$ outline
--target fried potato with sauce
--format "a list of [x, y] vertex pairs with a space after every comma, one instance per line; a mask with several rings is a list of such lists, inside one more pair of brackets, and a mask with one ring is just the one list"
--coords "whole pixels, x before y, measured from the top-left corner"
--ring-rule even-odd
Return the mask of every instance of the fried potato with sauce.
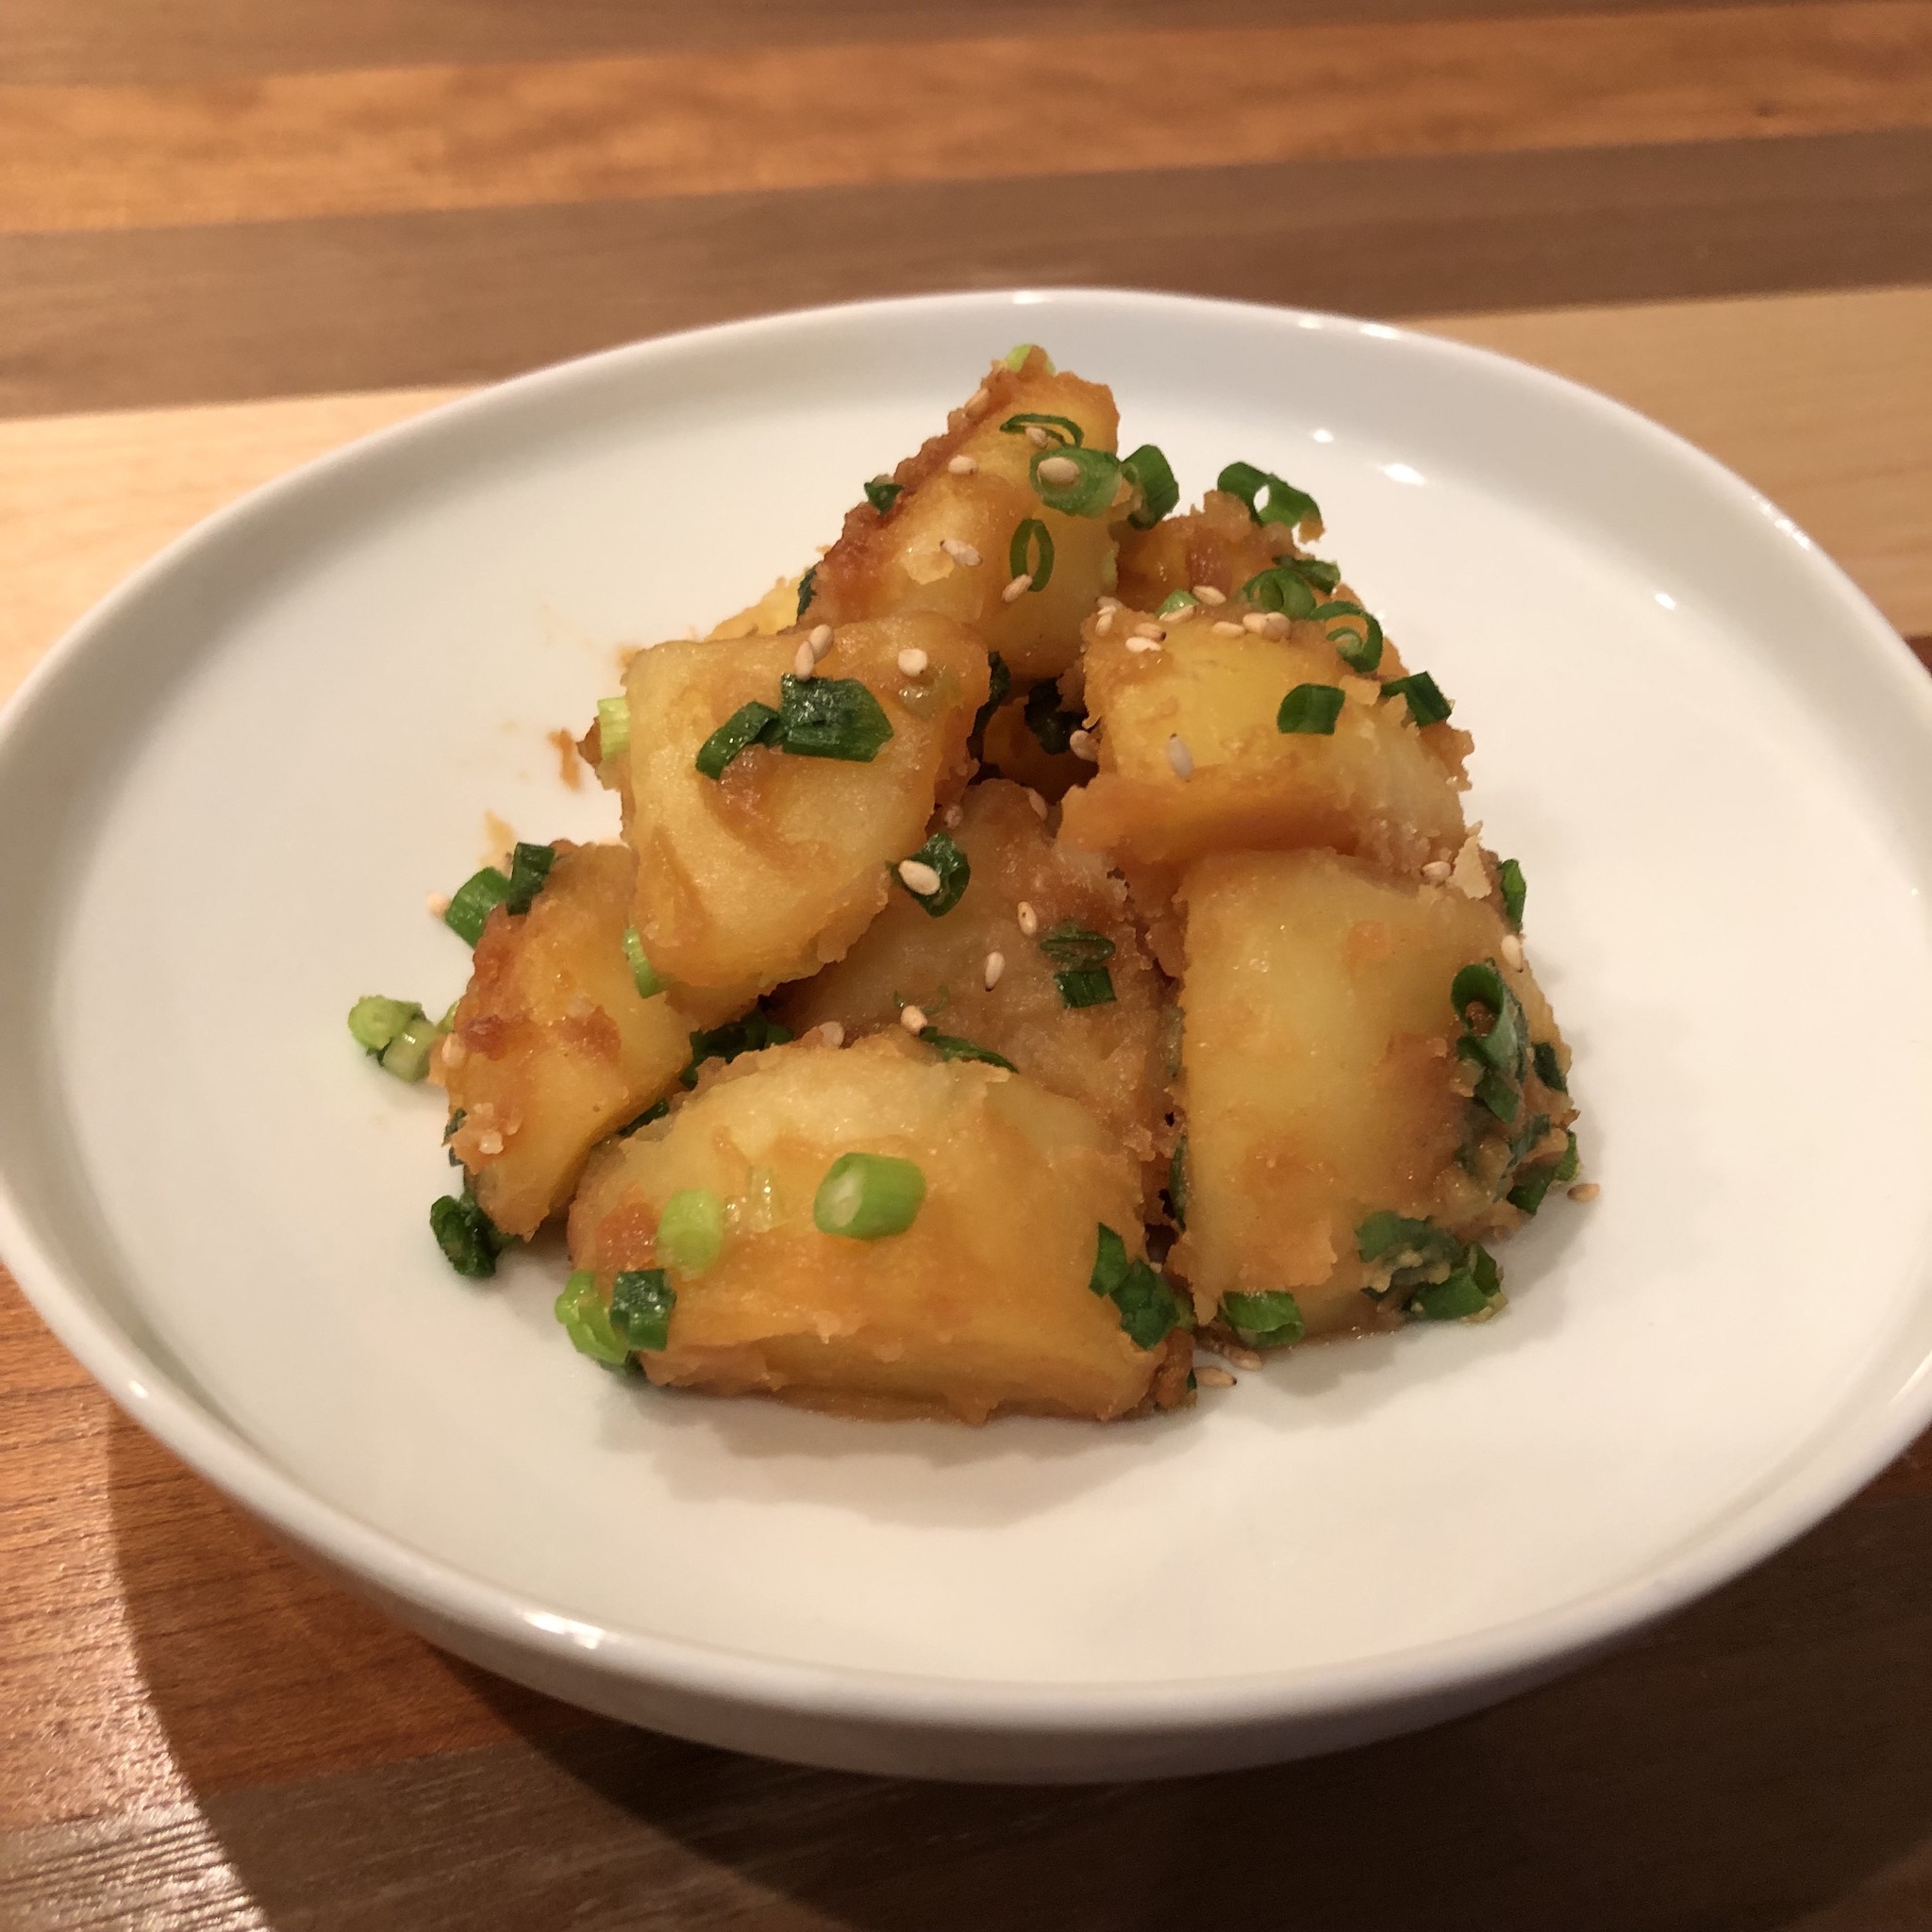
[[[1448, 885], [1399, 882], [1328, 852], [1210, 855], [1190, 868], [1181, 886], [1187, 935], [1181, 1085], [1187, 1114], [1185, 1229], [1170, 1263], [1191, 1286], [1198, 1319], [1208, 1322], [1225, 1295], [1291, 1291], [1311, 1334], [1377, 1325], [1384, 1309], [1364, 1291], [1379, 1283], [1359, 1251], [1357, 1230], [1378, 1211], [1428, 1223], [1462, 1242], [1512, 1228], [1525, 1217], [1507, 1197], [1518, 1181], [1559, 1159], [1575, 1109], [1543, 1074], [1566, 1079], [1569, 1058], [1546, 1003], [1495, 904]], [[1462, 968], [1490, 962], [1519, 1006], [1526, 1035], [1513, 1090], [1508, 1122], [1474, 1095], [1478, 1064], [1458, 1050], [1468, 1017], [1456, 1011], [1451, 991]]]
[[[918, 612], [842, 626], [814, 673], [819, 686], [858, 684], [879, 708], [891, 732], [869, 760], [810, 755], [754, 741], [711, 778], [696, 768], [699, 750], [748, 703], [777, 708], [806, 632], [726, 643], [673, 641], [636, 655], [625, 677], [632, 727], [620, 783], [626, 838], [639, 856], [634, 921], [653, 967], [683, 985], [739, 991], [743, 998], [839, 958], [879, 910], [890, 889], [887, 866], [917, 849], [936, 803], [956, 795], [968, 774], [967, 739], [989, 685], [987, 654], [970, 629], [941, 614]], [[915, 675], [901, 670], [900, 657], [917, 651], [925, 660]]]
[[[996, 1052], [1045, 1089], [1080, 1101], [1140, 1162], [1157, 1162], [1165, 1153], [1167, 988], [1141, 945], [1121, 888], [1097, 858], [1056, 845], [1020, 786], [990, 780], [968, 791], [953, 838], [971, 864], [971, 879], [956, 906], [933, 917], [910, 892], [896, 887], [887, 907], [841, 961], [785, 991], [778, 1014], [794, 1034], [836, 1021], [848, 1038], [898, 1027], [902, 1003], [920, 1007], [939, 1033]], [[1066, 1006], [1055, 975], [1060, 968], [1041, 943], [1066, 924], [1080, 928], [1112, 950], [1106, 960], [1113, 1000], [1077, 1008]], [[1019, 907], [1029, 907], [1036, 929], [1029, 937], [1019, 924]], [[994, 957], [1001, 962], [993, 987], [986, 984]]]
[[[1062, 419], [1077, 426], [1085, 448], [1113, 452], [1119, 417], [1109, 391], [1064, 373], [1053, 373], [1037, 348], [1017, 371], [997, 362], [968, 405], [950, 413], [946, 430], [899, 464], [891, 480], [896, 491], [883, 510], [868, 500], [848, 512], [841, 537], [817, 567], [805, 622], [837, 624], [914, 610], [941, 611], [972, 625], [1008, 665], [1017, 688], [1058, 675], [1078, 657], [1081, 620], [1113, 581], [1115, 533], [1108, 515], [1074, 516], [1046, 507], [1032, 486], [1030, 465], [1041, 448], [1023, 431], [1000, 428], [1019, 414]], [[1039, 520], [1053, 547], [1046, 584], [1008, 596], [1014, 533], [1028, 519]]]
[[469, 1174], [476, 1201], [503, 1233], [526, 1237], [567, 1204], [585, 1159], [596, 1142], [646, 1108], [673, 1086], [690, 1056], [690, 1032], [725, 1018], [730, 1007], [677, 993], [641, 996], [625, 947], [636, 873], [635, 856], [623, 844], [573, 845], [559, 841], [550, 873], [525, 915], [492, 910], [475, 948], [472, 976], [441, 1050], [440, 1065], [456, 1127], [449, 1144]]
[[[595, 1274], [608, 1299], [618, 1272], [664, 1267], [676, 1295], [664, 1345], [638, 1357], [653, 1382], [730, 1395], [762, 1391], [806, 1406], [875, 1418], [939, 1414], [978, 1424], [999, 1410], [1109, 1420], [1185, 1402], [1191, 1339], [1178, 1328], [1145, 1349], [1127, 1337], [1114, 1303], [1090, 1290], [1100, 1225], [1112, 1226], [1140, 1254], [1139, 1193], [1133, 1162], [1080, 1106], [998, 1068], [941, 1060], [908, 1041], [879, 1038], [839, 1050], [804, 1041], [746, 1056], [709, 1074], [675, 1114], [605, 1148], [591, 1164], [570, 1216], [572, 1265]], [[834, 1162], [855, 1151], [916, 1163], [924, 1193], [904, 1231], [864, 1240], [820, 1230], [814, 1204]], [[722, 1204], [723, 1241], [703, 1272], [682, 1274], [658, 1250], [658, 1232], [673, 1196], [699, 1191]]]

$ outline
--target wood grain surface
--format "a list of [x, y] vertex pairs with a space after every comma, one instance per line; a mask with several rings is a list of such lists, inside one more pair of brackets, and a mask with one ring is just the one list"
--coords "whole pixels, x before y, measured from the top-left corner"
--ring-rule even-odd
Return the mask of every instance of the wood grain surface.
[[[0, 696], [88, 602], [201, 514], [307, 458], [497, 375], [649, 332], [806, 303], [948, 287], [1119, 282], [1395, 316], [1544, 364], [1624, 398], [1711, 448], [1797, 517], [1932, 659], [1932, 7], [1916, 0], [1798, 0], [1734, 7], [1539, 0], [991, 0], [973, 10], [890, 0], [7, 0], [0, 8]], [[964, 1790], [812, 1773], [701, 1749], [599, 1722], [443, 1658], [303, 1567], [110, 1407], [0, 1274], [0, 1932], [141, 1928], [998, 1928], [1280, 1927], [1291, 1932], [1924, 1932], [1932, 1910], [1932, 1440], [1791, 1549], [1680, 1618], [1558, 1684], [1454, 1725], [1341, 1757], [1227, 1777], [1064, 1791]]]

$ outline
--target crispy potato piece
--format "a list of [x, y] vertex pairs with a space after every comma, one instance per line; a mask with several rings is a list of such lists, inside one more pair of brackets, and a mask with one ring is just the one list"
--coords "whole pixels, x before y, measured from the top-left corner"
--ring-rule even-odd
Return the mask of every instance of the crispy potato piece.
[[[970, 789], [953, 837], [972, 864], [965, 894], [948, 913], [931, 917], [906, 891], [895, 889], [886, 908], [840, 962], [788, 991], [777, 1009], [794, 1034], [835, 1020], [850, 1037], [897, 1027], [901, 1000], [920, 1006], [940, 1032], [996, 1051], [1042, 1087], [1081, 1101], [1139, 1160], [1156, 1164], [1165, 1149], [1167, 988], [1141, 949], [1121, 889], [1095, 858], [1055, 845], [1020, 786], [991, 781]], [[1069, 1009], [1055, 981], [1056, 963], [1016, 924], [1020, 904], [1031, 906], [1041, 935], [1069, 921], [1102, 935], [1115, 949], [1108, 962], [1115, 1002]], [[995, 987], [985, 987], [989, 958], [998, 952], [1004, 963]]]
[[[696, 770], [695, 756], [710, 735], [750, 700], [776, 708], [803, 633], [730, 643], [673, 641], [638, 654], [625, 676], [631, 716], [625, 834], [639, 855], [635, 924], [657, 970], [683, 985], [756, 991], [838, 958], [886, 902], [889, 865], [918, 849], [936, 801], [956, 794], [968, 774], [966, 741], [989, 688], [986, 654], [973, 632], [943, 615], [917, 613], [843, 627], [817, 671], [819, 679], [858, 680], [882, 707], [893, 733], [869, 763], [793, 755], [760, 744], [744, 751], [714, 780]], [[901, 673], [896, 658], [910, 648], [924, 652], [928, 667], [916, 677]]]
[[[1058, 803], [1072, 787], [1085, 783], [1093, 774], [1093, 766], [1070, 751], [1048, 752], [1025, 719], [1031, 691], [1023, 691], [991, 716], [982, 739], [982, 770], [1036, 791], [1051, 803]], [[1068, 706], [1076, 724], [1082, 713]], [[1065, 703], [1057, 697], [1053, 701], [1058, 711]], [[1051, 691], [1057, 688], [1048, 680], [1041, 680]]]
[[472, 976], [441, 1052], [440, 1066], [457, 1127], [450, 1145], [468, 1172], [477, 1202], [504, 1232], [525, 1237], [566, 1203], [594, 1142], [650, 1106], [672, 1086], [690, 1057], [690, 1032], [724, 1019], [730, 1008], [680, 993], [641, 998], [624, 947], [637, 864], [624, 844], [574, 845], [558, 841], [555, 864], [527, 915], [491, 911], [475, 951]]
[[[840, 1051], [804, 1041], [744, 1057], [712, 1074], [672, 1118], [605, 1148], [589, 1170], [569, 1221], [572, 1263], [609, 1280], [618, 1270], [655, 1267], [657, 1222], [674, 1191], [705, 1188], [724, 1202], [726, 1232], [720, 1258], [698, 1276], [671, 1276], [677, 1295], [665, 1349], [640, 1357], [652, 1381], [725, 1394], [767, 1391], [807, 1406], [873, 1417], [946, 1413], [975, 1424], [1001, 1410], [1108, 1419], [1183, 1402], [1191, 1341], [1183, 1329], [1145, 1351], [1124, 1335], [1113, 1304], [1089, 1291], [1099, 1224], [1112, 1225], [1138, 1255], [1141, 1239], [1134, 1164], [1079, 1106], [997, 1068], [940, 1060], [909, 1041], [879, 1038]], [[854, 1149], [915, 1161], [924, 1176], [925, 1197], [906, 1231], [869, 1241], [822, 1233], [814, 1224], [814, 1196], [835, 1159]]]
[[707, 634], [709, 641], [731, 641], [754, 636], [764, 637], [774, 636], [795, 626], [798, 621], [798, 594], [802, 576], [780, 577], [758, 601], [719, 623]]
[[[806, 621], [840, 623], [915, 609], [942, 611], [972, 625], [1009, 666], [1016, 688], [1061, 674], [1078, 655], [1080, 621], [1113, 579], [1115, 534], [1107, 518], [1072, 517], [1045, 507], [1031, 486], [1029, 465], [1038, 450], [1024, 434], [1003, 432], [999, 425], [1020, 412], [1065, 417], [1080, 426], [1087, 448], [1115, 450], [1119, 418], [1109, 391], [1063, 373], [1052, 375], [1038, 349], [1017, 372], [996, 363], [968, 406], [951, 412], [946, 430], [896, 468], [901, 492], [884, 514], [864, 501], [848, 512], [841, 537], [818, 567]], [[1048, 585], [1008, 601], [1009, 550], [1019, 524], [1038, 518], [1050, 534], [1055, 555]], [[975, 467], [959, 475], [949, 465], [967, 458]], [[957, 556], [941, 547], [943, 540], [969, 547]]]
[[1455, 974], [1471, 962], [1491, 960], [1523, 1006], [1531, 1041], [1552, 1044], [1562, 1066], [1569, 1062], [1548, 1006], [1491, 902], [1446, 885], [1399, 883], [1327, 852], [1210, 855], [1189, 869], [1180, 891], [1187, 919], [1182, 1085], [1187, 1108], [1187, 1227], [1170, 1260], [1193, 1289], [1197, 1315], [1206, 1322], [1227, 1291], [1291, 1291], [1312, 1333], [1377, 1325], [1378, 1308], [1361, 1291], [1372, 1278], [1357, 1249], [1356, 1229], [1378, 1209], [1432, 1221], [1464, 1240], [1508, 1230], [1524, 1218], [1507, 1200], [1510, 1140], [1530, 1136], [1518, 1159], [1551, 1160], [1575, 1110], [1529, 1069], [1515, 1121], [1507, 1128], [1472, 1095], [1474, 1071], [1455, 1051], [1463, 1024], [1450, 1004]]
[[1155, 610], [1173, 592], [1208, 585], [1230, 598], [1244, 584], [1285, 556], [1299, 554], [1291, 529], [1279, 524], [1257, 525], [1241, 499], [1229, 491], [1208, 491], [1199, 509], [1167, 517], [1145, 530], [1126, 529], [1122, 531], [1117, 564], [1119, 598], [1132, 609]]

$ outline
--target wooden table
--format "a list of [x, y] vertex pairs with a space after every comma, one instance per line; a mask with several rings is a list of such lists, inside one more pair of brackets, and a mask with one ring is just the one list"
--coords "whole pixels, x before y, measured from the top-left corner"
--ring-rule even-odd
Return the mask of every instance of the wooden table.
[[[647, 332], [815, 300], [1011, 281], [1143, 284], [1415, 318], [1591, 380], [1702, 441], [1770, 492], [1840, 557], [1907, 635], [1932, 634], [1932, 7], [1916, 0], [1634, 8], [1608, 0], [1494, 0], [1475, 18], [1445, 0], [992, 0], [968, 15], [874, 0], [7, 0], [0, 11], [0, 693], [92, 597], [175, 530], [257, 480], [457, 388]], [[1496, 1711], [1342, 1758], [1189, 1783], [1050, 1791], [927, 1787], [800, 1771], [621, 1730], [449, 1662], [308, 1574], [109, 1407], [0, 1276], [0, 1927], [439, 1927], [1287, 1928], [1878, 1932], [1932, 1926], [1932, 1449], [1924, 1442], [1852, 1505], [1779, 1557], [1617, 1657]]]

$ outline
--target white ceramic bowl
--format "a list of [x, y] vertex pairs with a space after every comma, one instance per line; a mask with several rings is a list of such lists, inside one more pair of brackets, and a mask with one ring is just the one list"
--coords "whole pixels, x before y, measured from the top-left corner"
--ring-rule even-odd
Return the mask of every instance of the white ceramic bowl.
[[[1357, 1742], [1478, 1705], [1548, 1674], [1728, 1577], [1816, 1521], [1932, 1416], [1924, 1175], [1932, 1168], [1932, 959], [1923, 891], [1932, 860], [1932, 686], [1870, 606], [1778, 511], [1699, 453], [1601, 398], [1505, 360], [1372, 324], [1161, 296], [1081, 291], [964, 295], [797, 314], [638, 345], [512, 382], [313, 464], [203, 525], [108, 599], [40, 668], [0, 725], [0, 1248], [52, 1326], [137, 1421], [350, 1584], [454, 1652], [598, 1710], [723, 1744], [848, 1768], [983, 1777], [1112, 1777], [1236, 1765]], [[1477, 735], [1473, 814], [1527, 868], [1532, 954], [1574, 1042], [1595, 1206], [1555, 1204], [1506, 1251], [1513, 1302], [1503, 1321], [1299, 1352], [1180, 1416], [1108, 1430], [1057, 1423], [872, 1425], [625, 1387], [573, 1355], [548, 1309], [562, 1261], [553, 1246], [473, 1287], [442, 1267], [424, 1217], [447, 1180], [432, 1095], [375, 1074], [343, 1031], [347, 1005], [373, 989], [446, 1003], [464, 980], [463, 949], [423, 910], [480, 861], [487, 808], [532, 838], [613, 832], [608, 798], [563, 789], [546, 732], [582, 725], [627, 641], [680, 631], [744, 603], [829, 538], [859, 485], [931, 430], [991, 355], [1026, 337], [1118, 391], [1128, 438], [1165, 445], [1191, 497], [1237, 455], [1289, 475], [1322, 499], [1335, 554]]]

